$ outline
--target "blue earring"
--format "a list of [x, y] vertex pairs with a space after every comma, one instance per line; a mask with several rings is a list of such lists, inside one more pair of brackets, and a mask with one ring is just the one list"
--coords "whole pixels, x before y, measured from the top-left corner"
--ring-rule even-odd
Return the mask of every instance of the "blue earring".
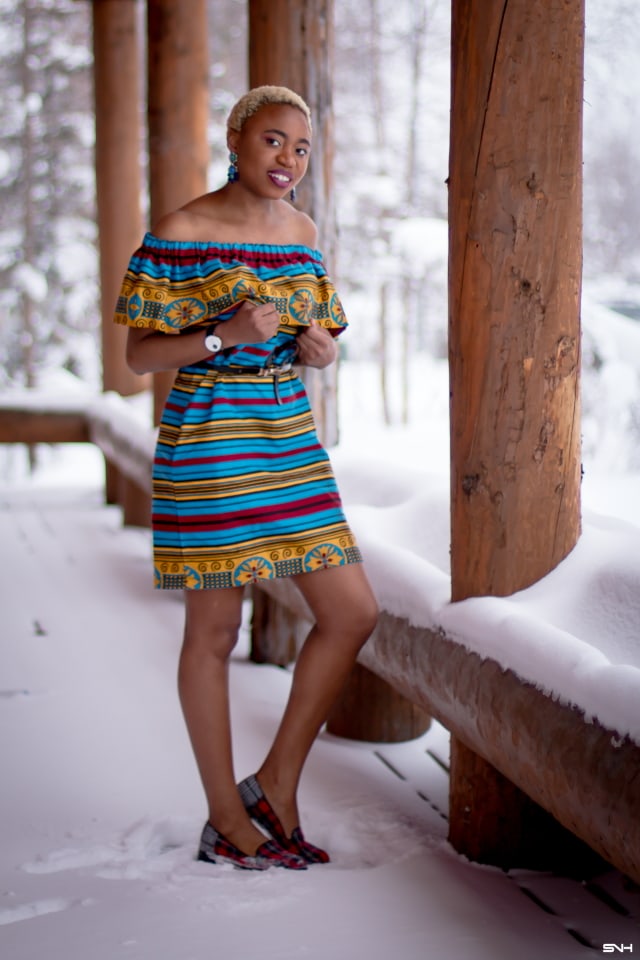
[[297, 188], [293, 187], [290, 192], [290, 199], [292, 203], [295, 203], [296, 199], [296, 189]]
[[228, 182], [232, 183], [238, 181], [239, 177], [238, 168], [237, 164], [238, 158], [237, 154], [232, 151], [229, 154], [229, 158], [230, 164], [228, 170]]

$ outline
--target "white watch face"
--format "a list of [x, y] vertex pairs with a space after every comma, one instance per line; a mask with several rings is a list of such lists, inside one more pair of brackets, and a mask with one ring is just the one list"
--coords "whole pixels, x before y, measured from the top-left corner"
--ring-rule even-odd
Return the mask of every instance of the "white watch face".
[[206, 334], [204, 342], [205, 347], [208, 351], [212, 353], [216, 353], [221, 350], [222, 346], [222, 340], [218, 335], [214, 333]]

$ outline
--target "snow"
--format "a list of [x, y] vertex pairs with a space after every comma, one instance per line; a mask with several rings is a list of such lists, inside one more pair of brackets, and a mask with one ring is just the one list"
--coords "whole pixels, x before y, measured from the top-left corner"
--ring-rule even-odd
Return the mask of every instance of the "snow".
[[[566, 930], [570, 929], [599, 951], [602, 942], [638, 942], [636, 920], [613, 912], [579, 883], [523, 870], [507, 873], [472, 864], [454, 853], [446, 841], [446, 774], [430, 755], [447, 764], [447, 733], [437, 724], [417, 741], [392, 745], [357, 744], [322, 733], [314, 746], [301, 785], [301, 809], [308, 836], [331, 850], [332, 864], [310, 868], [304, 875], [275, 870], [254, 875], [195, 862], [194, 851], [204, 815], [202, 794], [179, 707], [174, 678], [183, 616], [179, 594], [153, 592], [149, 568], [149, 531], [122, 527], [118, 510], [104, 506], [90, 471], [68, 470], [46, 484], [2, 488], [0, 495], [0, 554], [4, 573], [3, 643], [0, 649], [0, 747], [4, 784], [0, 796], [0, 955], [15, 960], [49, 956], [66, 960], [149, 960], [243, 960], [258, 950], [263, 960], [336, 960], [443, 957], [459, 960], [538, 960], [581, 960], [592, 952]], [[229, 671], [237, 777], [257, 769], [281, 714], [290, 683], [289, 671], [248, 662], [245, 630]], [[638, 895], [625, 893], [614, 871], [596, 880], [639, 915]], [[540, 910], [532, 895], [549, 905]]]

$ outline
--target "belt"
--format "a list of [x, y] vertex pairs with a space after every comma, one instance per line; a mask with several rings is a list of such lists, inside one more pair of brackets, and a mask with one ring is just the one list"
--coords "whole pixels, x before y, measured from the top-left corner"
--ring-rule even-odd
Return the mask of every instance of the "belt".
[[274, 384], [274, 391], [276, 400], [279, 405], [282, 401], [279, 390], [279, 380], [282, 375], [290, 372], [293, 368], [293, 364], [290, 361], [282, 364], [268, 364], [261, 366], [216, 366], [214, 365], [212, 369], [216, 372], [241, 376], [246, 375], [251, 375], [263, 378], [272, 377]]

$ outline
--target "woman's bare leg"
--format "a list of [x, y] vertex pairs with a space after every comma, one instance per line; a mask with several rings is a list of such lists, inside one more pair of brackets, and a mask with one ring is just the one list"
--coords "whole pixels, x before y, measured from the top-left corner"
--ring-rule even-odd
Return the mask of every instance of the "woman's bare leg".
[[310, 749], [336, 698], [342, 689], [354, 664], [359, 651], [374, 629], [378, 614], [377, 605], [362, 566], [356, 564], [318, 571], [293, 578], [307, 601], [316, 620], [297, 659], [289, 699], [272, 747], [257, 774], [259, 783], [280, 819], [287, 835], [299, 824], [296, 796], [301, 771]]
[[253, 855], [265, 838], [249, 819], [240, 800], [236, 785], [233, 766], [228, 683], [229, 657], [237, 641], [242, 609], [242, 590], [238, 588], [185, 591], [185, 631], [178, 672], [178, 688], [184, 716], [209, 807], [209, 820], [214, 827], [245, 854]]

